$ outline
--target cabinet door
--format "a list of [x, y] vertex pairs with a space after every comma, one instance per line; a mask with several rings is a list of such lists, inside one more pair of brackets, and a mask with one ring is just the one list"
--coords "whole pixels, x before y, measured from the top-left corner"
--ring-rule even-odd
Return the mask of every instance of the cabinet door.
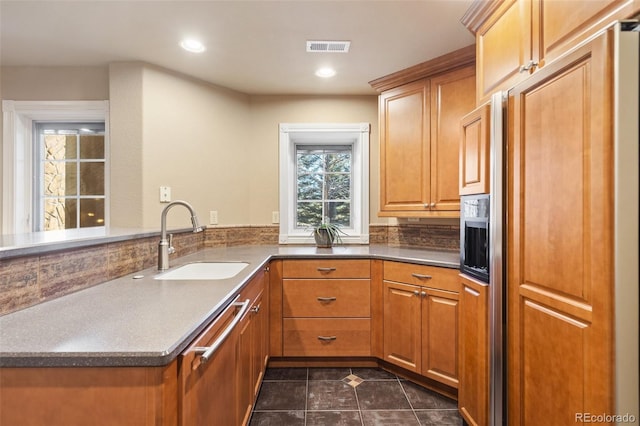
[[381, 150], [380, 167], [380, 180], [381, 214], [388, 212], [427, 211], [430, 197], [429, 105], [429, 84], [427, 79], [413, 83], [407, 84], [381, 94], [379, 98]]
[[459, 189], [460, 195], [482, 194], [490, 192], [489, 188], [490, 152], [489, 154], [491, 136], [490, 131], [490, 120], [491, 108], [490, 104], [484, 104], [461, 119], [461, 128], [459, 160], [460, 167], [459, 184]]
[[422, 317], [422, 374], [430, 378], [454, 388], [458, 388], [458, 293], [441, 291], [427, 288], [423, 288], [421, 292], [423, 296]]
[[458, 213], [460, 209], [459, 186], [459, 161], [460, 139], [459, 127], [461, 118], [475, 107], [475, 66], [471, 66], [442, 74], [431, 78], [431, 142], [431, 176], [430, 211], [453, 211]]
[[578, 1], [532, 0], [533, 33], [532, 38], [534, 51], [533, 56], [540, 66], [557, 58], [582, 41], [609, 25], [616, 20], [628, 18], [637, 12], [637, 6], [634, 7], [634, 0], [600, 0]]
[[512, 87], [517, 83], [525, 79], [529, 75], [520, 71], [521, 66], [530, 63], [533, 54], [531, 43], [531, 0], [505, 0], [500, 6], [480, 28], [476, 35], [477, 57], [477, 97], [478, 103], [487, 101], [494, 92]]
[[420, 374], [421, 366], [421, 306], [420, 287], [387, 281], [383, 281], [384, 293], [384, 331], [383, 344], [384, 360]]
[[252, 341], [252, 366], [253, 370], [252, 379], [252, 388], [253, 402], [255, 402], [264, 376], [268, 359], [269, 332], [268, 321], [268, 305], [266, 302], [265, 291], [256, 299], [252, 313], [254, 325], [254, 333]]
[[462, 288], [460, 293], [459, 342], [459, 371], [458, 406], [461, 414], [469, 425], [486, 425], [489, 421], [488, 413], [489, 409], [489, 385], [488, 368], [489, 362], [488, 339], [488, 299], [487, 284], [461, 276]]
[[235, 365], [237, 370], [237, 401], [238, 419], [242, 425], [247, 424], [262, 380], [266, 365], [268, 338], [267, 310], [265, 300], [265, 280], [266, 274], [260, 271], [251, 281], [243, 291], [241, 298], [247, 298], [252, 301], [249, 309], [239, 325], [238, 346], [237, 360]]
[[232, 305], [187, 349], [179, 357], [180, 426], [217, 425], [224, 426], [238, 424], [236, 414], [236, 370], [232, 366], [236, 366], [238, 337], [236, 328], [207, 362], [203, 362], [201, 354], [197, 351], [196, 347], [210, 346], [228, 327], [233, 325], [233, 320], [238, 313], [236, 308]]
[[613, 207], [612, 157], [613, 149], [611, 98], [612, 43], [611, 34], [606, 33], [559, 60], [546, 66], [510, 92], [508, 128], [507, 259], [508, 345], [507, 354], [509, 425], [576, 424], [576, 413], [616, 413], [613, 401], [612, 287], [613, 283], [612, 213]]
[[[234, 364], [236, 369], [236, 389], [237, 393], [236, 402], [237, 416], [239, 425], [243, 425], [247, 424], [250, 416], [253, 403], [253, 368], [252, 364], [253, 358], [253, 341], [255, 333], [255, 323], [250, 312], [247, 313], [239, 325], [237, 358]], [[233, 369], [229, 365], [228, 369]]]

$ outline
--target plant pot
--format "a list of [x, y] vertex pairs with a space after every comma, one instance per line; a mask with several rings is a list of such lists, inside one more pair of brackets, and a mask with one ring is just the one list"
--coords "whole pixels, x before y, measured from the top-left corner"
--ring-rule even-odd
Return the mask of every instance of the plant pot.
[[333, 240], [329, 232], [325, 229], [318, 229], [314, 231], [314, 236], [317, 247], [322, 248], [331, 248], [333, 244]]

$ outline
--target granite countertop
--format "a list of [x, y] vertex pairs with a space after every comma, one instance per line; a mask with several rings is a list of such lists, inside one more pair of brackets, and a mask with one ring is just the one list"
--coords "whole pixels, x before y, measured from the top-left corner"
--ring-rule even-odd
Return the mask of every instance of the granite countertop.
[[341, 246], [323, 250], [312, 246], [246, 246], [206, 249], [171, 261], [171, 268], [192, 262], [207, 261], [242, 261], [250, 264], [233, 278], [214, 281], [190, 280], [179, 281], [154, 279], [160, 272], [153, 267], [19, 311], [0, 317], [0, 367], [125, 366], [159, 366], [169, 364], [230, 303], [252, 276], [274, 258], [311, 258], [318, 257], [361, 258], [393, 260], [451, 268], [459, 268], [459, 253], [430, 250], [398, 248], [381, 245]]

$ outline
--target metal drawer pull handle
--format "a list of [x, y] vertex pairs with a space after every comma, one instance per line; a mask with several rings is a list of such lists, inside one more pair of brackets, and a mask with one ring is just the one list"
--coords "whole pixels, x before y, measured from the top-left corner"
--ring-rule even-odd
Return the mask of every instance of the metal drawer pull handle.
[[317, 300], [321, 302], [329, 302], [336, 301], [336, 297], [317, 297]]
[[317, 336], [318, 340], [325, 341], [333, 341], [337, 339], [337, 337], [335, 336]]
[[334, 267], [319, 267], [318, 266], [317, 271], [322, 272], [329, 272], [334, 271], [337, 269]]
[[412, 273], [412, 276], [419, 279], [432, 279], [432, 277], [431, 275], [427, 275], [415, 273]]
[[214, 342], [210, 347], [195, 347], [194, 350], [197, 353], [202, 353], [201, 358], [201, 363], [205, 364], [220, 347], [229, 336], [235, 327], [240, 321], [248, 309], [251, 301], [248, 299], [243, 302], [235, 302], [239, 298], [239, 294], [223, 313], [224, 314], [229, 309], [235, 307], [241, 306], [239, 311], [231, 322], [227, 327]]

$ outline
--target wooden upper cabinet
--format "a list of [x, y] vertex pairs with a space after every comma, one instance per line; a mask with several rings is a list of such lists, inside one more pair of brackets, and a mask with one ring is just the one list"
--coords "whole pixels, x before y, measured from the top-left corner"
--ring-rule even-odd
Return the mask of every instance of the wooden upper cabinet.
[[490, 120], [491, 108], [490, 104], [484, 104], [462, 118], [460, 125], [460, 137], [459, 160], [460, 175], [459, 182], [459, 194], [463, 195], [482, 194], [490, 192], [489, 172], [490, 170]]
[[487, 101], [494, 92], [511, 88], [538, 70], [617, 20], [631, 17], [634, 12], [634, 0], [601, 0], [579, 1], [555, 0], [502, 0], [490, 2], [483, 0], [475, 0], [461, 21], [476, 35], [477, 61], [477, 96], [478, 104]]
[[381, 201], [381, 214], [396, 212], [424, 211], [428, 210], [430, 201], [430, 139], [429, 128], [430, 88], [428, 80], [420, 80], [383, 93], [379, 98], [381, 149], [380, 191]]
[[505, 0], [500, 6], [478, 30], [476, 34], [477, 62], [477, 96], [478, 102], [483, 102], [489, 99], [492, 93], [511, 87], [528, 76], [528, 72], [521, 72], [521, 67], [529, 65], [532, 61], [533, 52], [531, 46], [531, 13], [529, 0]]
[[459, 127], [460, 119], [475, 107], [475, 66], [469, 66], [464, 68], [436, 76], [430, 79], [431, 87], [431, 139], [430, 143], [431, 151], [431, 210], [459, 212], [460, 207], [459, 188], [459, 160], [460, 138]]
[[458, 177], [459, 119], [475, 107], [475, 48], [470, 46], [369, 83], [380, 92], [379, 103], [380, 129], [380, 216], [411, 217], [459, 217]]

